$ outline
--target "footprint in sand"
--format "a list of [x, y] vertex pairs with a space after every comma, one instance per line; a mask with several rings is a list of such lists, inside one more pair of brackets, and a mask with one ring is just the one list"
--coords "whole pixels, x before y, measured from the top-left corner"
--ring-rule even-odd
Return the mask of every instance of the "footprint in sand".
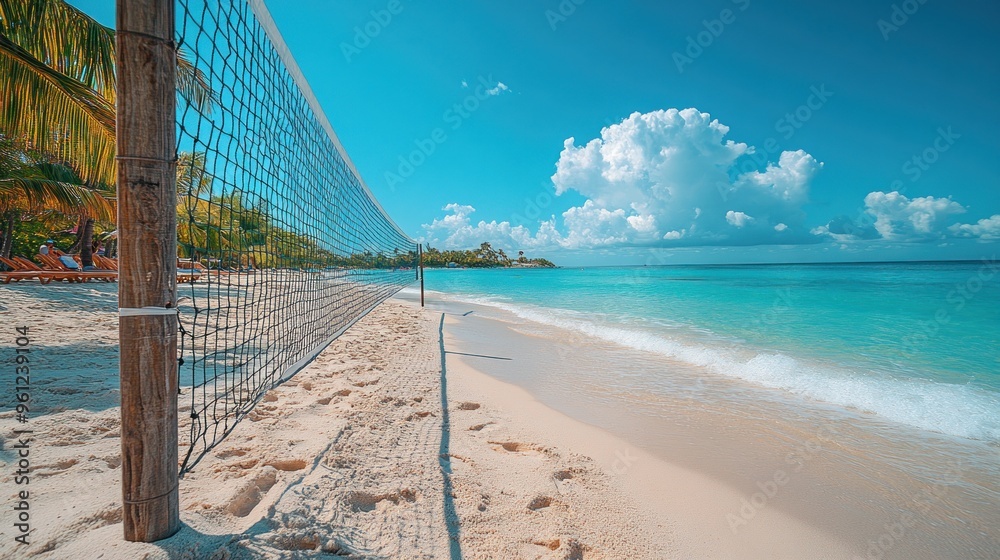
[[468, 428], [469, 431], [481, 431], [488, 426], [489, 426], [495, 423], [493, 422], [488, 422], [480, 424], [474, 425]]
[[495, 451], [522, 454], [551, 454], [550, 450], [544, 447], [537, 445], [518, 442], [511, 442], [489, 441], [489, 443]]
[[51, 464], [41, 465], [34, 468], [31, 470], [35, 472], [37, 477], [46, 477], [55, 475], [67, 470], [79, 463], [79, 459], [67, 459]]
[[238, 448], [229, 449], [220, 451], [221, 452], [216, 453], [216, 457], [220, 459], [227, 459], [233, 457], [241, 457], [247, 454], [249, 450]]
[[[320, 547], [321, 541], [319, 536], [313, 533], [297, 533], [290, 534], [277, 534], [269, 539], [271, 545], [279, 550], [292, 551], [314, 551]], [[325, 546], [323, 552], [328, 552]]]
[[275, 484], [277, 480], [277, 471], [272, 468], [264, 470], [253, 479], [244, 484], [226, 506], [225, 510], [232, 515], [242, 518], [248, 516], [252, 511], [260, 502], [264, 496]]
[[555, 503], [551, 497], [545, 496], [537, 496], [531, 500], [527, 506], [527, 509], [534, 511], [542, 510], [551, 506]]
[[408, 421], [413, 421], [417, 419], [420, 419], [435, 415], [431, 412], [427, 411], [423, 411], [421, 412], [417, 412], [409, 415], [406, 419]]
[[345, 502], [354, 512], [369, 512], [373, 511], [377, 508], [379, 503], [388, 502], [398, 506], [401, 502], [415, 502], [417, 498], [416, 493], [410, 489], [404, 489], [399, 491], [380, 494], [375, 494], [362, 491], [353, 491], [348, 493], [345, 497]]
[[301, 470], [306, 468], [307, 462], [301, 459], [280, 459], [267, 462], [264, 466], [270, 466], [281, 471], [291, 472]]
[[469, 411], [478, 409], [482, 406], [478, 403], [470, 402], [464, 402], [457, 404], [456, 409]]
[[[563, 560], [584, 560], [584, 553], [592, 550], [588, 547], [577, 541], [574, 540], [570, 540], [564, 543], [564, 548]], [[562, 551], [563, 549], [558, 549]]]
[[554, 551], [560, 547], [561, 543], [560, 539], [539, 539], [531, 542], [531, 544], [547, 548], [548, 549]]
[[86, 517], [76, 522], [73, 526], [79, 529], [86, 530], [93, 530], [110, 525], [122, 522], [122, 509], [117, 505], [111, 507], [107, 507], [98, 511], [92, 515]]
[[554, 479], [560, 482], [566, 481], [574, 478], [574, 474], [573, 470], [569, 469], [564, 469], [554, 472], [552, 476]]

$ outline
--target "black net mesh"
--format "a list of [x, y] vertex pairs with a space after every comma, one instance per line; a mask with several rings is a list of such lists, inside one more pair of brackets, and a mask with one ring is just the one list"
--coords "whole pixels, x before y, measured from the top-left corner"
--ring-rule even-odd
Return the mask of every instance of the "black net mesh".
[[291, 376], [334, 338], [366, 312], [415, 279], [416, 244], [387, 217], [342, 152], [322, 114], [315, 113], [296, 79], [298, 69], [279, 54], [285, 46], [268, 35], [269, 18], [257, 19], [247, 0], [178, 0], [177, 30], [181, 59], [177, 73], [183, 94], [178, 98], [178, 205], [180, 344], [181, 444], [189, 447], [183, 455], [182, 473], [191, 469], [205, 453], [225, 437], [269, 390]]

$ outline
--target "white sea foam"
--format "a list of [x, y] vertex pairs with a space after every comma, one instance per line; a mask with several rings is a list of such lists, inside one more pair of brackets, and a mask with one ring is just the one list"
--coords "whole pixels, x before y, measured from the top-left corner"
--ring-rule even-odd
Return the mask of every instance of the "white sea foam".
[[470, 303], [496, 308], [513, 314], [522, 319], [566, 330], [641, 351], [661, 355], [705, 370], [713, 374], [737, 378], [756, 384], [812, 399], [876, 414], [886, 419], [926, 430], [967, 438], [996, 442], [1000, 441], [1000, 395], [977, 387], [936, 382], [924, 379], [896, 377], [873, 371], [860, 371], [834, 364], [824, 364], [801, 359], [780, 353], [759, 351], [734, 342], [699, 340], [669, 332], [656, 332], [636, 327], [602, 323], [575, 312], [517, 304], [490, 298], [451, 296]]

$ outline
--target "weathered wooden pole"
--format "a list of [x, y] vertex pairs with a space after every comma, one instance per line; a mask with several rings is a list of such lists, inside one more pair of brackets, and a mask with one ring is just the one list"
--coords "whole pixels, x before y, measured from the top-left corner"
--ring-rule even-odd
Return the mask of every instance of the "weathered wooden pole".
[[177, 390], [178, 386], [176, 290], [175, 94], [174, 0], [117, 0], [117, 185], [118, 205], [122, 478], [124, 536], [129, 541], [153, 542], [170, 536], [180, 529], [178, 498]]
[[419, 271], [420, 277], [420, 299], [421, 307], [424, 307], [424, 274], [423, 255], [422, 244], [418, 244]]

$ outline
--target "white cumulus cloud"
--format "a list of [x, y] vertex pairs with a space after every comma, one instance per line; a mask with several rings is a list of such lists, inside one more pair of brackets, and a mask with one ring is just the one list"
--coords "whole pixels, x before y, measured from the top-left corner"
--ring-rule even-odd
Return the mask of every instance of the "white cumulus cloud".
[[943, 219], [950, 215], [965, 213], [964, 207], [948, 198], [923, 197], [911, 199], [897, 192], [886, 193], [879, 191], [868, 194], [865, 199], [866, 210], [876, 218], [874, 226], [883, 238], [887, 239], [930, 236], [940, 235], [937, 227]]
[[473, 206], [451, 203], [441, 209], [450, 213], [423, 226], [426, 236], [420, 241], [450, 249], [465, 249], [477, 246], [486, 240], [499, 248], [511, 250], [552, 247], [560, 245], [563, 240], [555, 227], [554, 220], [543, 221], [535, 233], [522, 225], [513, 225], [507, 221], [480, 221], [474, 225], [470, 216], [476, 211]]
[[[669, 245], [683, 239], [685, 244], [749, 244], [777, 242], [777, 224], [804, 234], [802, 205], [808, 200], [810, 182], [823, 165], [805, 151], [786, 151], [762, 170], [738, 174], [737, 161], [754, 150], [746, 144], [727, 139], [729, 128], [708, 114], [692, 109], [674, 109], [635, 114], [602, 130], [600, 136], [579, 145], [574, 137], [566, 140], [552, 179], [557, 195], [573, 190], [588, 198], [584, 205], [565, 212], [566, 241], [573, 247], [622, 244]], [[741, 211], [730, 211], [736, 205]]]
[[906, 242], [938, 240], [949, 235], [962, 234], [971, 237], [976, 230], [963, 230], [948, 226], [956, 216], [966, 212], [966, 208], [952, 199], [931, 196], [910, 198], [896, 191], [891, 192], [873, 191], [864, 198], [864, 214], [857, 219], [841, 216], [824, 225], [811, 230], [815, 235], [828, 236], [839, 242], [878, 239]]
[[[871, 192], [864, 198], [864, 207], [857, 217], [840, 216], [809, 230], [803, 208], [810, 201], [810, 186], [824, 164], [803, 150], [783, 151], [775, 161], [758, 164], [759, 155], [754, 147], [729, 138], [730, 128], [708, 115], [693, 108], [638, 112], [601, 130], [599, 136], [580, 142], [571, 137], [565, 140], [551, 180], [557, 196], [575, 190], [585, 202], [529, 227], [504, 221], [472, 221], [473, 207], [452, 203], [443, 208], [448, 214], [424, 226], [429, 241], [451, 247], [475, 247], [485, 240], [506, 249], [590, 248], [620, 246], [731, 246], [816, 243], [829, 239], [845, 245], [859, 240], [932, 241], [950, 237], [1000, 239], [1000, 214], [969, 224], [956, 223], [967, 208], [949, 198], [926, 196], [911, 199], [899, 192]], [[493, 96], [509, 90], [501, 81], [486, 91]]]
[[1000, 239], [1000, 213], [985, 219], [981, 219], [975, 224], [955, 224], [949, 227], [949, 232], [958, 237], [965, 237], [978, 238], [984, 240], [993, 240]]

